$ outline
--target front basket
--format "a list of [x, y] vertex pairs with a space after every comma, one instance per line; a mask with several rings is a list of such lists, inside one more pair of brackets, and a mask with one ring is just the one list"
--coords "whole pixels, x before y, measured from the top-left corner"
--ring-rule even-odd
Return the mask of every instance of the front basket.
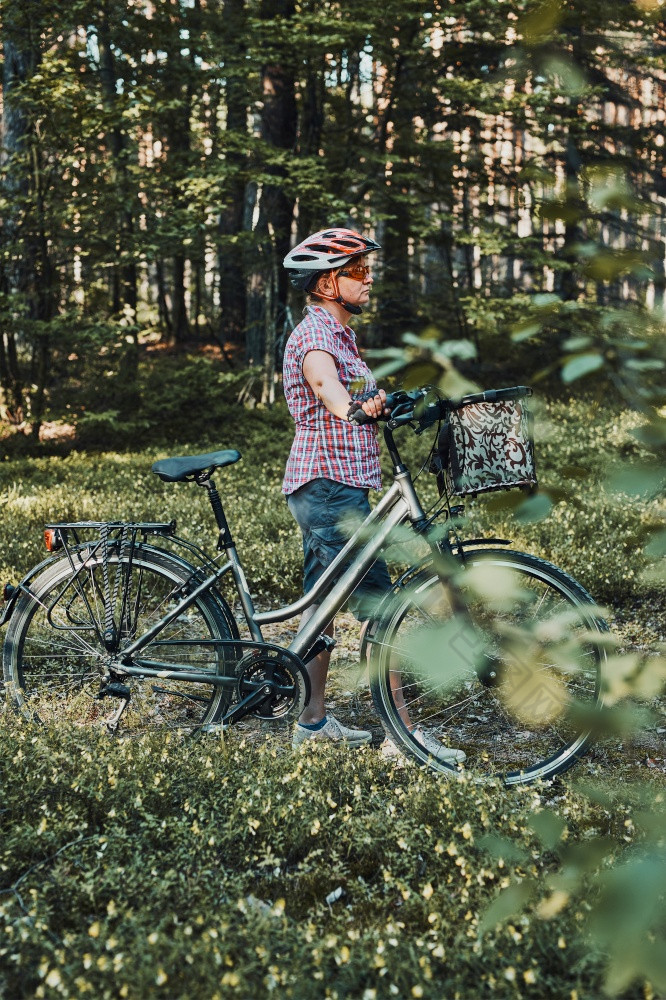
[[530, 415], [524, 398], [497, 402], [485, 402], [469, 403], [451, 411], [440, 436], [439, 454], [447, 493], [462, 497], [515, 488], [531, 491], [537, 486]]

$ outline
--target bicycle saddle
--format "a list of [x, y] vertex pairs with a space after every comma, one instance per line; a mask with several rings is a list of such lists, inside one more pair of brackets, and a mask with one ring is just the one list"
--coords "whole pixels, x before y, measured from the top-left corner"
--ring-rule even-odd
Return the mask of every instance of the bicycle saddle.
[[157, 461], [151, 467], [153, 472], [166, 482], [180, 482], [185, 481], [208, 469], [213, 470], [217, 468], [233, 464], [242, 457], [237, 450], [223, 450], [197, 455], [171, 458]]

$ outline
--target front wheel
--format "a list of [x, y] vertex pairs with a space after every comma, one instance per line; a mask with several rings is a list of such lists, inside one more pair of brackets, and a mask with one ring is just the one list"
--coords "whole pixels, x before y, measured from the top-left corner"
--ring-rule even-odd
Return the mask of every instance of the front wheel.
[[[6, 687], [15, 707], [27, 718], [38, 721], [63, 721], [82, 726], [105, 723], [119, 705], [118, 697], [95, 700], [111, 660], [122, 662], [122, 649], [175, 609], [194, 570], [190, 565], [158, 550], [139, 546], [128, 559], [112, 553], [105, 568], [101, 554], [75, 553], [48, 566], [18, 599], [11, 618], [3, 648], [3, 668]], [[219, 595], [204, 594], [173, 618], [140, 653], [144, 660], [154, 659], [178, 669], [197, 672], [201, 679], [193, 683], [175, 677], [116, 676], [117, 683], [129, 689], [130, 701], [121, 723], [123, 734], [162, 727], [191, 731], [216, 721], [229, 705], [234, 681], [229, 649], [209, 640], [238, 638], [233, 617]], [[119, 632], [118, 649], [111, 658], [103, 642], [106, 626], [104, 596], [113, 593], [114, 620]], [[212, 677], [229, 676], [229, 687], [213, 683]]]
[[371, 689], [376, 708], [391, 740], [417, 760], [445, 773], [458, 767], [451, 750], [463, 751], [466, 769], [486, 775], [501, 776], [508, 786], [548, 778], [569, 769], [590, 743], [589, 723], [580, 723], [586, 713], [601, 706], [601, 676], [606, 657], [604, 636], [608, 631], [589, 594], [576, 581], [548, 562], [526, 554], [507, 550], [486, 549], [467, 553], [450, 583], [444, 584], [431, 566], [415, 574], [398, 592], [381, 617], [371, 637]]

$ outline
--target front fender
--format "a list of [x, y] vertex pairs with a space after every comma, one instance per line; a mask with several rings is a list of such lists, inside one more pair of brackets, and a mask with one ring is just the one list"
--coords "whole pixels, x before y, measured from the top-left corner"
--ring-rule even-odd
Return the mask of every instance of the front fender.
[[[368, 644], [375, 634], [377, 626], [381, 620], [386, 610], [391, 604], [396, 595], [419, 573], [432, 564], [433, 556], [429, 555], [422, 560], [405, 571], [394, 583], [392, 587], [381, 599], [372, 618], [368, 620], [362, 634], [359, 657], [360, 663], [365, 665], [368, 655]], [[453, 556], [464, 562], [465, 553], [470, 548], [474, 550], [488, 546], [504, 545], [511, 545], [510, 540], [491, 537], [467, 539], [452, 546]]]

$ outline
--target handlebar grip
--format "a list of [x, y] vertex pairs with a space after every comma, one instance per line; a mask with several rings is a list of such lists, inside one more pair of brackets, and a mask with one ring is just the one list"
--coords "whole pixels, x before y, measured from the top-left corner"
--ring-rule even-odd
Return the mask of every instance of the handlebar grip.
[[[357, 401], [352, 401], [347, 416], [348, 422], [357, 426], [376, 422], [376, 418], [368, 415], [365, 412]], [[351, 410], [354, 405], [358, 406], [356, 410]]]
[[[377, 418], [367, 415], [360, 404], [367, 399], [371, 398], [377, 394], [376, 391], [371, 391], [360, 398], [352, 401], [349, 407], [347, 418], [349, 422], [357, 426], [389, 419], [389, 417], [383, 415]], [[401, 393], [388, 393], [386, 396], [385, 405], [388, 409], [392, 409]]]

